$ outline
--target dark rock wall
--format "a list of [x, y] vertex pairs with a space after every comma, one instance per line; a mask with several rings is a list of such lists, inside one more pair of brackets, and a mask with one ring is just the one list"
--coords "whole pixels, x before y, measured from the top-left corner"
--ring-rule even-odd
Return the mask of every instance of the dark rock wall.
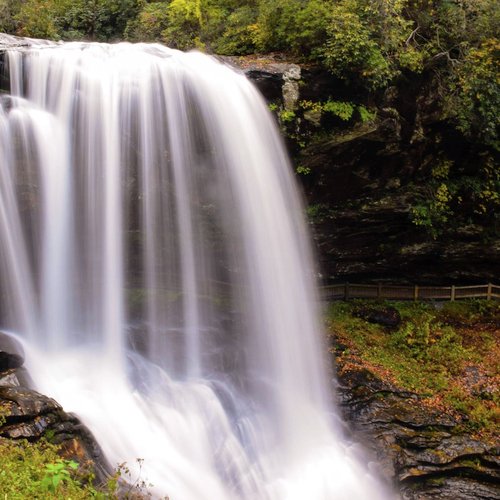
[[[479, 218], [472, 216], [473, 212], [466, 202], [458, 208], [445, 228], [437, 236], [412, 222], [411, 207], [421, 199], [429, 196], [432, 169], [439, 161], [448, 160], [461, 175], [473, 175], [484, 152], [478, 145], [467, 141], [444, 116], [435, 82], [430, 75], [403, 81], [396, 87], [389, 88], [383, 95], [364, 95], [359, 90], [347, 88], [318, 68], [301, 67], [298, 100], [324, 101], [330, 96], [339, 101], [355, 101], [377, 111], [377, 117], [373, 122], [344, 124], [324, 116], [319, 123], [299, 112], [293, 124], [282, 124], [294, 163], [305, 173], [297, 176], [304, 190], [309, 206], [308, 210], [324, 280], [359, 282], [373, 281], [426, 284], [467, 284], [495, 282], [500, 275], [500, 247], [498, 214], [488, 213]], [[287, 72], [292, 65], [266, 60], [240, 58], [230, 61], [243, 69], [271, 103], [278, 103], [279, 109], [288, 109], [283, 91]]]
[[452, 500], [488, 500], [500, 499], [500, 472], [499, 443], [473, 438], [459, 430], [461, 422], [459, 418], [429, 407], [415, 394], [402, 391], [389, 382], [378, 378], [364, 367], [358, 364], [356, 358], [343, 354], [340, 345], [336, 349], [339, 378], [338, 392], [340, 408], [356, 439], [361, 441], [380, 463], [382, 475], [400, 492], [402, 500], [424, 500], [429, 499]]

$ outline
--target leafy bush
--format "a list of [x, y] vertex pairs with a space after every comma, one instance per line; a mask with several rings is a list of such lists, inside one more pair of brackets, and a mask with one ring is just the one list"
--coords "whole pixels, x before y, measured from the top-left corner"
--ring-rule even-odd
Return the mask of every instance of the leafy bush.
[[459, 127], [466, 135], [474, 137], [500, 151], [500, 123], [498, 119], [500, 115], [500, 42], [497, 38], [486, 39], [478, 48], [472, 48], [465, 57], [462, 65], [458, 68], [455, 87], [458, 93], [451, 98], [452, 112], [456, 115]]
[[15, 18], [15, 15], [18, 11], [20, 7], [20, 0], [0, 0], [0, 32], [13, 33], [17, 31], [17, 22]]
[[75, 500], [95, 497], [97, 492], [92, 485], [89, 476], [79, 477], [77, 471], [78, 465], [72, 461], [62, 460], [57, 453], [57, 447], [46, 442], [32, 443], [25, 441], [12, 441], [0, 438], [0, 493], [3, 497], [14, 500], [31, 499], [71, 498]]
[[167, 17], [167, 27], [162, 32], [163, 41], [170, 47], [186, 50], [196, 46], [201, 47], [200, 30], [203, 22], [202, 17], [202, 6], [200, 0], [173, 0], [168, 4]]
[[422, 60], [417, 49], [406, 42], [412, 30], [412, 22], [404, 18], [403, 12], [406, 2], [401, 0], [394, 0], [369, 2], [365, 0], [342, 0], [333, 7], [327, 29], [327, 38], [322, 53], [324, 64], [332, 73], [340, 78], [374, 89], [385, 87], [398, 72], [398, 63], [411, 70], [418, 71], [422, 70]]
[[306, 2], [299, 0], [260, 0], [258, 5], [259, 9], [255, 35], [256, 44], [258, 49], [264, 51], [277, 51], [281, 50], [290, 51], [299, 56], [317, 58], [321, 47], [325, 40], [328, 21], [330, 17], [333, 2], [328, 0], [310, 0]]
[[215, 52], [224, 55], [241, 55], [251, 53], [255, 51], [256, 23], [257, 14], [254, 8], [248, 5], [245, 5], [238, 8], [229, 14], [224, 22], [224, 29], [220, 37], [212, 42], [212, 46]]
[[19, 26], [18, 33], [25, 36], [53, 39], [87, 39], [105, 41], [121, 38], [128, 22], [138, 15], [142, 0], [28, 0], [23, 2], [14, 17]]
[[115, 500], [119, 498], [125, 498], [138, 500], [152, 497], [148, 491], [151, 485], [141, 478], [142, 459], [138, 459], [139, 467], [139, 474], [134, 478], [126, 464], [119, 464], [113, 476], [110, 477], [107, 483], [99, 487], [93, 485], [94, 477], [85, 466], [80, 465], [74, 461], [62, 459], [59, 455], [60, 448], [43, 440], [33, 443], [23, 440], [12, 440], [0, 438], [0, 494], [4, 499], [14, 500], [37, 499], [43, 500], [60, 499], [86, 500], [90, 498]]
[[169, 19], [168, 16], [167, 3], [159, 1], [145, 4], [136, 18], [130, 20], [127, 25], [125, 31], [125, 37], [131, 41], [139, 41], [144, 42], [161, 40], [163, 31], [167, 28]]

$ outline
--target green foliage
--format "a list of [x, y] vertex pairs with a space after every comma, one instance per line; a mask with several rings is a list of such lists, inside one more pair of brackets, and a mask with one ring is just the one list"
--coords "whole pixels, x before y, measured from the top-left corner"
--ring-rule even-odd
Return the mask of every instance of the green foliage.
[[162, 32], [163, 41], [168, 45], [172, 47], [185, 50], [196, 47], [201, 49], [203, 46], [199, 35], [203, 23], [202, 10], [202, 0], [172, 0], [167, 7], [167, 27]]
[[21, 5], [19, 11], [13, 16], [19, 26], [18, 33], [25, 36], [53, 39], [85, 39], [106, 41], [121, 37], [128, 22], [138, 14], [140, 9], [142, 0], [28, 0]]
[[301, 165], [298, 165], [295, 170], [296, 170], [296, 173], [300, 175], [308, 175], [311, 173], [311, 169], [309, 167], [305, 167]]
[[13, 33], [17, 31], [17, 23], [14, 16], [19, 10], [21, 4], [20, 0], [0, 0], [0, 32]]
[[60, 448], [43, 440], [33, 443], [23, 440], [11, 440], [0, 438], [0, 497], [12, 500], [39, 499], [44, 500], [61, 499], [84, 500], [94, 498], [98, 500], [114, 500], [121, 498], [138, 500], [151, 497], [149, 490], [152, 486], [141, 477], [143, 459], [137, 459], [139, 466], [139, 473], [134, 477], [125, 463], [119, 464], [115, 472], [106, 483], [98, 488], [94, 486], [94, 476], [75, 461], [62, 459], [59, 455]]
[[164, 12], [165, 26], [161, 33], [161, 39], [169, 46], [185, 50], [196, 48], [222, 54], [245, 54], [254, 50], [254, 25], [257, 13], [250, 2], [234, 0], [173, 0], [164, 3]]
[[494, 220], [494, 216], [500, 207], [500, 171], [494, 157], [488, 153], [480, 156], [477, 161], [475, 175], [469, 175], [463, 176], [455, 180], [449, 181], [452, 190], [458, 193], [456, 197], [459, 202], [467, 206], [474, 217], [481, 221], [485, 222], [489, 220]]
[[300, 10], [302, 2], [299, 0], [260, 0], [258, 4], [258, 18], [255, 33], [255, 40], [258, 50], [266, 52], [276, 50], [287, 50], [287, 42], [288, 35], [291, 31], [295, 23], [295, 14]]
[[449, 176], [453, 163], [448, 160], [440, 160], [431, 168], [431, 180], [428, 184], [426, 191], [421, 195], [419, 200], [410, 208], [411, 219], [414, 224], [427, 230], [434, 240], [436, 239], [453, 215], [450, 203], [453, 197], [449, 188]]
[[472, 364], [495, 377], [498, 367], [494, 361], [489, 365], [488, 356], [497, 346], [494, 337], [494, 326], [490, 334], [475, 325], [494, 324], [500, 317], [500, 304], [496, 301], [473, 300], [446, 303], [437, 309], [433, 304], [418, 302], [401, 302], [377, 303], [380, 307], [388, 305], [395, 307], [401, 315], [402, 323], [396, 330], [389, 330], [379, 325], [369, 323], [353, 314], [360, 306], [365, 307], [369, 304], [363, 301], [337, 302], [330, 304], [327, 314], [328, 331], [345, 345], [348, 353], [352, 352], [375, 370], [380, 370], [383, 376], [392, 378], [402, 389], [414, 391], [425, 397], [443, 399], [456, 410], [466, 414], [468, 429], [496, 432], [498, 413], [497, 401], [481, 398], [463, 388], [461, 374], [464, 368]]
[[364, 25], [356, 13], [350, 11], [346, 1], [336, 6], [333, 12], [333, 18], [327, 29], [328, 38], [323, 51], [323, 60], [326, 67], [336, 76], [342, 79], [362, 78], [367, 80], [369, 85], [375, 88], [384, 84], [391, 77], [388, 65], [376, 44], [371, 38], [370, 30]]
[[440, 183], [431, 183], [428, 188], [426, 197], [422, 198], [421, 202], [412, 206], [410, 212], [412, 221], [415, 225], [425, 228], [434, 240], [441, 233], [442, 229], [446, 227], [448, 222], [453, 214], [450, 204], [452, 199], [452, 195], [446, 183], [442, 182]]
[[[448, 302], [444, 303], [439, 315], [441, 321], [446, 324], [462, 326], [482, 321], [489, 323], [494, 323], [500, 321], [500, 302], [492, 300], [470, 299], [471, 300]], [[483, 337], [482, 342], [487, 352], [491, 347], [487, 345], [489, 341]]]
[[136, 18], [130, 20], [127, 25], [125, 31], [125, 38], [131, 41], [139, 41], [144, 42], [161, 40], [162, 32], [167, 28], [169, 20], [167, 6], [167, 2], [157, 1], [159, 2], [146, 3], [138, 14]]
[[325, 40], [328, 21], [331, 15], [332, 1], [324, 0], [311, 0], [307, 1], [297, 0], [260, 0], [258, 4], [258, 17], [255, 29], [255, 41], [258, 49], [264, 51], [285, 50], [306, 58], [311, 57], [316, 58], [319, 54], [319, 49]]
[[376, 112], [372, 111], [361, 105], [357, 107], [358, 112], [360, 116], [362, 123], [368, 123], [374, 121], [376, 117]]
[[457, 92], [450, 100], [450, 104], [455, 107], [452, 111], [457, 117], [459, 129], [467, 135], [477, 139], [499, 151], [500, 149], [500, 41], [496, 39], [486, 39], [478, 48], [474, 48], [469, 51], [457, 71], [455, 87]]
[[397, 62], [401, 68], [403, 68], [415, 73], [420, 73], [424, 70], [424, 66], [425, 60], [426, 55], [424, 51], [421, 51], [410, 45], [404, 48], [396, 54]]
[[38, 38], [56, 39], [60, 38], [58, 27], [56, 22], [58, 6], [54, 0], [29, 0], [23, 4], [19, 11], [14, 17], [15, 21], [19, 24], [18, 32], [20, 35]]
[[255, 9], [249, 5], [243, 5], [227, 15], [227, 17], [223, 22], [224, 28], [220, 37], [212, 42], [213, 50], [219, 54], [226, 55], [231, 55], [236, 54], [241, 55], [251, 53], [255, 51], [255, 44], [256, 20], [257, 14]]
[[383, 88], [398, 72], [398, 57], [405, 67], [414, 70], [421, 70], [422, 65], [415, 48], [405, 43], [412, 30], [412, 22], [402, 17], [406, 1], [398, 0], [368, 2], [364, 0], [342, 0], [333, 7], [329, 24], [327, 28], [327, 39], [322, 51], [323, 60], [326, 67], [339, 78], [358, 83], [371, 89]]
[[329, 100], [325, 103], [323, 107], [324, 111], [329, 112], [338, 117], [344, 121], [350, 120], [353, 115], [355, 109], [353, 104], [349, 102], [342, 102]]
[[313, 223], [317, 223], [327, 218], [331, 217], [331, 209], [329, 205], [321, 203], [317, 204], [313, 204], [306, 207], [306, 215], [309, 220]]
[[14, 500], [22, 500], [27, 498], [40, 499], [71, 498], [75, 500], [93, 498], [97, 497], [97, 492], [86, 477], [79, 477], [77, 473], [78, 466], [76, 462], [63, 460], [58, 456], [56, 447], [45, 442], [31, 443], [24, 441], [13, 441], [0, 439], [0, 493], [3, 497]]
[[461, 225], [466, 225], [475, 221], [484, 226], [488, 226], [489, 221], [494, 222], [495, 214], [500, 207], [500, 172], [493, 156], [487, 152], [478, 157], [474, 166], [474, 175], [465, 175], [458, 170], [452, 161], [443, 157], [439, 158], [431, 168], [430, 177], [425, 188], [414, 192], [414, 202], [410, 208], [410, 218], [415, 225], [424, 228], [433, 239], [438, 238], [443, 232], [452, 230]]
[[330, 99], [326, 101], [314, 101], [302, 100], [299, 104], [300, 108], [306, 111], [310, 111], [321, 114], [328, 113], [339, 118], [343, 121], [349, 121], [355, 116], [355, 112], [358, 112], [359, 118], [363, 123], [372, 121], [376, 118], [376, 113], [369, 110], [365, 107], [348, 101], [337, 101]]
[[40, 483], [42, 490], [55, 493], [66, 484], [70, 483], [72, 479], [70, 473], [71, 470], [77, 470], [79, 465], [75, 461], [69, 460], [58, 459], [53, 463], [46, 464], [45, 469], [45, 474]]
[[289, 110], [284, 109], [279, 112], [279, 116], [280, 122], [284, 124], [289, 123], [294, 121], [296, 117], [295, 111]]
[[[0, 30], [28, 36], [55, 39], [85, 39], [109, 41], [125, 38], [132, 41], [157, 41], [184, 50], [196, 48], [210, 52], [229, 55], [282, 51], [293, 57], [322, 64], [334, 76], [364, 93], [363, 102], [377, 102], [380, 91], [424, 71], [433, 84], [433, 97], [441, 110], [470, 141], [494, 150], [499, 150], [500, 78], [499, 68], [500, 50], [499, 39], [500, 5], [497, 0], [164, 0], [0, 0]], [[486, 212], [496, 208], [497, 181], [472, 174], [483, 185], [454, 186], [446, 179], [444, 188], [435, 183], [431, 187], [431, 194], [415, 204], [411, 214], [414, 222], [423, 227], [436, 228], [449, 222], [451, 211], [461, 195], [465, 201], [468, 192], [472, 192], [476, 206], [473, 210]], [[367, 123], [375, 118], [371, 110], [336, 98], [327, 103], [322, 102], [318, 112], [331, 114], [351, 124], [355, 118]], [[284, 115], [284, 122], [292, 125], [291, 117]], [[295, 127], [288, 135], [302, 133]]]

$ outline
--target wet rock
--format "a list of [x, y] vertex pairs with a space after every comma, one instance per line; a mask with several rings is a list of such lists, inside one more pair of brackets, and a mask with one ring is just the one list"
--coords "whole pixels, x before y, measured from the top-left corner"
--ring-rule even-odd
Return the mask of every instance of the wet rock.
[[494, 377], [480, 369], [480, 367], [474, 365], [470, 365], [465, 367], [462, 373], [462, 379], [465, 386], [474, 397], [480, 397], [478, 398], [493, 400], [498, 389], [498, 377]]
[[285, 110], [293, 111], [297, 108], [300, 94], [299, 89], [299, 83], [301, 76], [301, 70], [299, 66], [295, 64], [291, 64], [283, 74], [283, 79], [282, 94], [284, 106]]
[[[103, 482], [109, 475], [111, 469], [104, 457], [102, 451], [90, 432], [79, 420], [75, 415], [65, 412], [56, 401], [28, 388], [19, 386], [0, 387], [0, 406], [2, 418], [0, 422], [0, 437], [16, 440], [25, 439], [31, 442], [35, 442], [43, 438], [55, 444], [60, 445], [63, 458], [76, 460], [81, 464], [92, 469], [98, 482]], [[18, 375], [14, 372], [10, 372], [7, 376], [18, 381]]]
[[21, 344], [14, 338], [4, 333], [0, 332], [0, 372], [20, 367], [24, 362], [24, 351]]
[[396, 308], [388, 306], [383, 307], [381, 306], [364, 306], [356, 309], [353, 313], [354, 316], [361, 318], [368, 322], [382, 325], [391, 328], [397, 328], [401, 323], [401, 316]]
[[403, 500], [420, 500], [429, 499], [452, 500], [500, 499], [499, 443], [484, 442], [459, 432], [460, 417], [446, 414], [439, 410], [426, 407], [418, 395], [400, 390], [389, 382], [382, 380], [340, 348], [337, 359], [339, 378], [338, 394], [342, 411], [356, 437], [364, 443], [381, 464], [381, 469], [387, 480], [391, 481], [400, 492]]
[[20, 368], [11, 369], [1, 372], [0, 373], [0, 387], [23, 387], [32, 388], [34, 384], [27, 370], [23, 367], [18, 367]]
[[5, 49], [17, 47], [28, 47], [33, 41], [28, 38], [19, 37], [11, 35], [4, 33], [0, 33], [0, 50]]
[[265, 57], [252, 56], [244, 57], [218, 56], [218, 58], [223, 62], [243, 72], [257, 87], [267, 100], [274, 101], [283, 99], [283, 86], [287, 83], [294, 83], [299, 81], [301, 77], [301, 68], [296, 64], [283, 60], [279, 57], [274, 57], [270, 55]]

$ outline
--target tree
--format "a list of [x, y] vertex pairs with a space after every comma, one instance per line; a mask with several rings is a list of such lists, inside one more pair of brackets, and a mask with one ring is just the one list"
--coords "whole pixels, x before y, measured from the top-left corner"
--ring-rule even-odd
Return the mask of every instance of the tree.
[[121, 38], [128, 22], [139, 13], [143, 0], [28, 0], [23, 3], [18, 12], [14, 17], [18, 24], [18, 35], [52, 39], [84, 39], [106, 41]]
[[21, 4], [20, 0], [0, 0], [0, 32], [12, 33], [16, 32], [17, 27], [17, 23], [15, 19], [15, 14], [19, 11]]
[[418, 43], [415, 36], [419, 30], [418, 23], [409, 16], [408, 0], [342, 0], [333, 7], [330, 24], [327, 29], [328, 36], [322, 53], [325, 66], [340, 78], [357, 84], [372, 90], [385, 87], [395, 77], [406, 71], [419, 73], [424, 69], [425, 47]]
[[500, 124], [498, 119], [500, 115], [500, 43], [498, 39], [491, 38], [484, 41], [479, 47], [471, 49], [466, 55], [462, 64], [456, 69], [455, 84], [456, 93], [450, 97], [449, 102], [452, 114], [456, 117], [459, 129], [470, 137], [494, 148], [500, 151]]
[[162, 40], [162, 32], [167, 29], [169, 20], [168, 13], [168, 3], [163, 1], [159, 1], [145, 4], [140, 11], [137, 16], [129, 21], [125, 30], [125, 37], [129, 40], [146, 42]]

